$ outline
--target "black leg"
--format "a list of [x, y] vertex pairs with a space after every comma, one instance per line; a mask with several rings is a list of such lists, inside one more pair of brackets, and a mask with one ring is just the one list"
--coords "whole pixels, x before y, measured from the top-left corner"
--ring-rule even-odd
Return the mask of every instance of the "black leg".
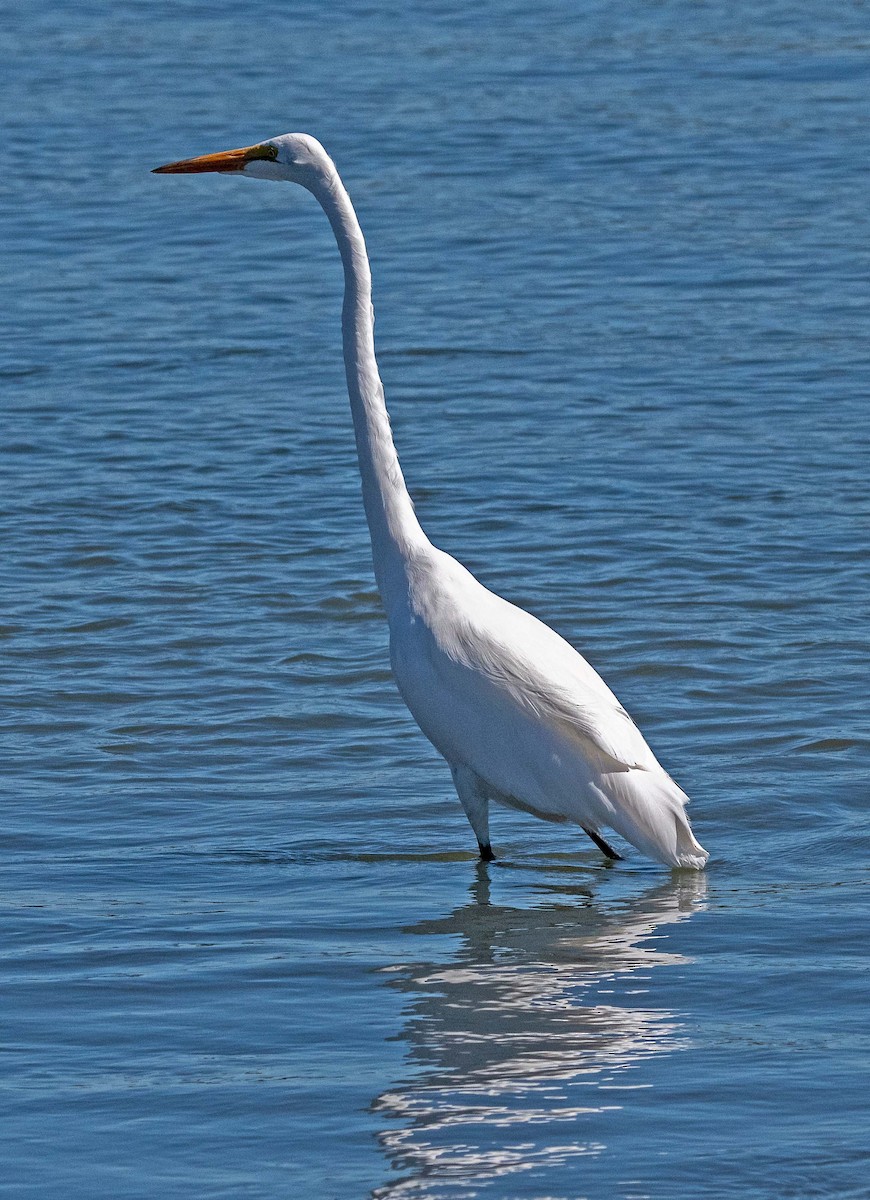
[[481, 860], [485, 862], [490, 862], [495, 861], [495, 856], [491, 846], [489, 843], [483, 844], [479, 843], [480, 855]]
[[617, 852], [596, 832], [586, 827], [582, 827], [584, 832], [598, 847], [609, 859], [616, 861], [622, 861], [624, 857]]

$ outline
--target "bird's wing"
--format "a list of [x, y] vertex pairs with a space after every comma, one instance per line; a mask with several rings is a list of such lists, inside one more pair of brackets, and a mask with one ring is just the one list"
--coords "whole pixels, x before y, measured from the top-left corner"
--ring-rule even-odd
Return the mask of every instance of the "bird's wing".
[[661, 768], [634, 722], [598, 674], [568, 642], [541, 621], [477, 584], [472, 604], [459, 604], [450, 628], [448, 653], [457, 661], [486, 678], [521, 709], [563, 729], [570, 737], [582, 741], [584, 750], [604, 771], [653, 770]]

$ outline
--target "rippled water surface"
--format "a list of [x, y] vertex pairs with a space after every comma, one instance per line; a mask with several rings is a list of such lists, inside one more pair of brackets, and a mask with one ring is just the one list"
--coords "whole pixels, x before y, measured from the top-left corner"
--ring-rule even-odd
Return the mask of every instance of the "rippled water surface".
[[[2, 441], [0, 460], [3, 841], [0, 1018], [0, 1186], [14, 1200], [252, 1197], [610, 1200], [867, 1196], [868, 414], [870, 30], [863, 5], [754, 3], [402, 4], [51, 1], [8, 8], [0, 23], [4, 67]], [[362, 510], [339, 350], [340, 263], [325, 219], [304, 192], [232, 179], [151, 177], [150, 166], [296, 128], [317, 134], [343, 170], [367, 234], [375, 273], [380, 358], [400, 452], [424, 527], [490, 585], [554, 624], [602, 671], [693, 800], [692, 821], [713, 857], [704, 876], [669, 872], [634, 855], [610, 868], [582, 835], [510, 812], [493, 814], [497, 864], [480, 866], [445, 767], [411, 722], [392, 685]]]

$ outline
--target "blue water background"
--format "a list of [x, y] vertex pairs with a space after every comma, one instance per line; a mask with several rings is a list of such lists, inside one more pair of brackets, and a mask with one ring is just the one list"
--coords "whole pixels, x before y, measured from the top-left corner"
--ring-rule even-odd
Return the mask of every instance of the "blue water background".
[[[235, 1197], [666, 1200], [868, 1196], [868, 431], [870, 214], [870, 26], [866, 6], [836, 3], [398, 3], [48, 2], [8, 7], [0, 19], [4, 124], [0, 217], [3, 285], [0, 650], [3, 842], [0, 931], [0, 1187], [11, 1200]], [[555, 625], [601, 670], [684, 788], [711, 865], [702, 877], [671, 873], [634, 855], [610, 869], [583, 836], [512, 813], [493, 814], [498, 863], [481, 868], [444, 766], [410, 721], [393, 687], [364, 523], [340, 356], [340, 266], [327, 222], [304, 192], [235, 179], [151, 177], [150, 166], [292, 129], [311, 131], [330, 148], [357, 205], [373, 260], [380, 360], [402, 461], [426, 531], [494, 588]]]

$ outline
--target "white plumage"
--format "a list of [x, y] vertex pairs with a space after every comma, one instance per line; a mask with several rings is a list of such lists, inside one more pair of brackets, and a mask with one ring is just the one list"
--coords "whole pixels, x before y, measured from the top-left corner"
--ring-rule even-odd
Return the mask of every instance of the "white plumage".
[[342, 319], [345, 364], [376, 577], [389, 622], [392, 666], [401, 694], [422, 730], [450, 765], [456, 789], [485, 857], [491, 857], [488, 818], [489, 801], [522, 809], [546, 820], [577, 823], [611, 856], [617, 857], [598, 832], [609, 826], [646, 855], [673, 867], [703, 868], [708, 855], [694, 837], [684, 810], [688, 798], [659, 764], [637, 727], [601, 678], [573, 647], [539, 620], [484, 588], [460, 563], [431, 544], [417, 521], [396, 455], [374, 352], [370, 270], [363, 237], [349, 198], [331, 160], [318, 142], [304, 134], [287, 134], [247, 148], [186, 160], [157, 169], [160, 173], [231, 172], [300, 183], [315, 195], [332, 223], [345, 271], [345, 295]]

